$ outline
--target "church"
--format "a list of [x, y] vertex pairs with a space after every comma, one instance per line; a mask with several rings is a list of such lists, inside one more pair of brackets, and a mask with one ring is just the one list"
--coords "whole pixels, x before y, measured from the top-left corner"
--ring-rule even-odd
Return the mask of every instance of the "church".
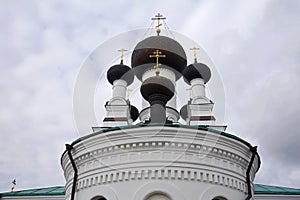
[[[176, 39], [164, 35], [161, 28], [165, 19], [162, 15], [158, 14], [152, 19], [155, 23], [154, 29], [155, 33], [139, 41], [132, 50], [130, 55], [131, 61], [130, 65], [124, 62], [124, 55], [125, 49], [120, 49], [121, 57], [119, 62], [108, 69], [106, 73], [108, 82], [112, 85], [112, 96], [104, 105], [106, 112], [101, 126], [93, 128], [93, 133], [85, 135], [66, 145], [66, 149], [61, 158], [61, 165], [66, 181], [65, 186], [58, 186], [1, 193], [0, 199], [8, 199], [97, 200], [120, 200], [124, 199], [139, 200], [227, 200], [274, 199], [283, 200], [300, 199], [300, 189], [254, 184], [255, 175], [260, 167], [261, 159], [257, 151], [257, 147], [234, 135], [226, 132], [226, 125], [217, 123], [213, 112], [214, 104], [213, 99], [208, 98], [206, 85], [211, 79], [213, 75], [209, 65], [197, 60], [197, 47], [189, 47], [194, 53], [194, 62], [188, 63], [187, 54], [182, 45]], [[139, 83], [139, 94], [142, 107], [139, 111], [128, 96], [128, 87], [135, 81]], [[177, 85], [181, 78], [189, 88], [190, 96], [182, 107], [177, 107], [177, 97], [181, 95]]]

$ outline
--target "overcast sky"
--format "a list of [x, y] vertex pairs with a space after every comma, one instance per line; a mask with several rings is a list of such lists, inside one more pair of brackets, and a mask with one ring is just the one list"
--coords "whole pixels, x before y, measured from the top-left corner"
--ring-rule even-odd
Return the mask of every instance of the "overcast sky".
[[[64, 179], [60, 164], [60, 157], [65, 148], [63, 144], [71, 142], [84, 133], [77, 133], [73, 110], [73, 93], [77, 77], [82, 64], [89, 54], [99, 45], [118, 34], [140, 28], [147, 28], [151, 23], [150, 18], [159, 11], [166, 16], [169, 28], [187, 36], [195, 41], [205, 50], [216, 66], [222, 79], [226, 97], [225, 122], [228, 126], [227, 132], [235, 134], [257, 146], [263, 164], [254, 182], [300, 188], [300, 92], [299, 88], [300, 64], [300, 1], [295, 0], [219, 1], [135, 1], [30, 1], [0, 0], [0, 153], [0, 191], [9, 191], [12, 179], [17, 179], [17, 189], [51, 186], [64, 184]], [[99, 116], [101, 120], [105, 109], [100, 104]]]

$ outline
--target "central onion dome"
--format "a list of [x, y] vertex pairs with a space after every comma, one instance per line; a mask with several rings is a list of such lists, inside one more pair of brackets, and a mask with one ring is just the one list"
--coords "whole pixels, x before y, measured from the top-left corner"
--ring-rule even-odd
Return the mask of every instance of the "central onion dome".
[[174, 95], [175, 87], [173, 83], [168, 79], [161, 76], [153, 76], [155, 77], [151, 77], [145, 80], [142, 85], [140, 90], [142, 95], [144, 98], [145, 99], [150, 102], [153, 98], [154, 97], [162, 97], [162, 99], [161, 100], [165, 102], [165, 103], [170, 100], [173, 96]]
[[159, 76], [155, 76], [149, 78], [144, 81], [140, 89], [142, 95], [150, 104], [150, 123], [169, 123], [166, 117], [166, 103], [172, 98], [174, 94], [175, 88], [174, 84], [169, 79]]
[[187, 61], [185, 52], [182, 46], [176, 41], [168, 37], [164, 36], [151, 36], [139, 42], [136, 46], [132, 54], [131, 61], [132, 67], [138, 79], [142, 81], [142, 76], [145, 71], [151, 69], [155, 64], [155, 58], [150, 58], [149, 55], [153, 54], [157, 50], [161, 51], [166, 57], [159, 59], [159, 63], [165, 66], [162, 66], [169, 69], [175, 72], [176, 80], [177, 80], [181, 77], [181, 73], [186, 66], [187, 65]]

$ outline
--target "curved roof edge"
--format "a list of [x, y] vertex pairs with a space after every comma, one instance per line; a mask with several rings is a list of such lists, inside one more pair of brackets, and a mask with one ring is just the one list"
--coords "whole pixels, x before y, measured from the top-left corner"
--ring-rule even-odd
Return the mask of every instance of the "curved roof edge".
[[194, 126], [178, 124], [162, 124], [158, 123], [144, 124], [140, 124], [125, 126], [119, 126], [108, 128], [83, 136], [73, 141], [71, 145], [74, 145], [86, 139], [99, 134], [112, 131], [119, 130], [130, 129], [134, 128], [147, 127], [161, 126], [170, 127], [178, 127], [191, 129], [208, 131], [219, 134], [226, 137], [234, 139], [248, 146], [248, 147], [252, 147], [252, 145], [248, 142], [232, 134], [210, 128], [207, 124], [207, 126], [202, 125], [198, 126]]
[[23, 190], [11, 192], [8, 192], [0, 193], [0, 199], [1, 197], [12, 196], [58, 196], [65, 195], [65, 187], [63, 186], [53, 186], [51, 187], [39, 188]]
[[280, 195], [300, 195], [300, 188], [292, 188], [279, 186], [275, 186], [259, 184], [254, 184], [254, 188], [255, 192], [256, 195], [263, 194], [263, 195], [267, 194]]
[[[83, 136], [77, 139], [71, 143], [72, 146], [86, 139], [102, 133], [111, 132], [111, 131], [137, 128], [144, 127], [164, 126], [167, 127], [175, 127], [191, 129], [207, 131], [209, 131], [213, 133], [219, 134], [226, 137], [236, 140], [244, 144], [250, 148], [252, 148], [252, 145], [248, 142], [232, 134], [210, 128], [209, 125], [199, 125], [193, 126], [189, 125], [177, 124], [170, 124], [152, 123], [148, 124], [140, 123], [139, 124], [126, 126], [117, 126], [109, 128], [106, 128], [102, 130]], [[261, 164], [261, 160], [259, 155], [257, 152], [256, 154], [258, 158], [258, 165], [257, 172], [259, 169]], [[66, 152], [66, 149], [62, 154], [61, 158], [61, 160]], [[61, 162], [62, 164], [62, 159]]]
[[[65, 195], [65, 187], [63, 186], [52, 186], [54, 187], [41, 188], [37, 188], [33, 189], [23, 190], [12, 192], [8, 192], [0, 193], [0, 199], [1, 197], [14, 196], [56, 196], [54, 195], [60, 196]], [[254, 194], [257, 195], [299, 195], [300, 197], [300, 188], [291, 188], [287, 187], [275, 186], [259, 184], [254, 184], [255, 191]]]

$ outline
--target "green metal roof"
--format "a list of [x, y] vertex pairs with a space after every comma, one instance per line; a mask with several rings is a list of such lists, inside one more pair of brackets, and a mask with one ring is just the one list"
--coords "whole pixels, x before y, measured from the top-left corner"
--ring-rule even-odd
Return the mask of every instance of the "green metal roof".
[[223, 136], [231, 138], [241, 142], [250, 147], [251, 147], [250, 143], [234, 135], [221, 131], [213, 129], [208, 126], [204, 125], [199, 125], [191, 126], [193, 125], [174, 124], [168, 124], [152, 123], [148, 124], [141, 123], [134, 125], [123, 126], [119, 126], [108, 128], [106, 128], [100, 131], [89, 134], [85, 136], [79, 138], [72, 143], [72, 145], [74, 145], [79, 142], [95, 135], [96, 135], [107, 132], [118, 130], [131, 129], [133, 128], [146, 127], [162, 126], [169, 127], [179, 127], [191, 129], [202, 130], [206, 131], [210, 131], [217, 134], [223, 135]]
[[[53, 196], [57, 195], [58, 196], [62, 195], [61, 196], [65, 194], [65, 187], [63, 186], [53, 186], [55, 187], [41, 188], [33, 189], [10, 192], [0, 193], [0, 197], [11, 196]], [[263, 194], [266, 195], [270, 194], [277, 195], [300, 195], [300, 189], [284, 187], [265, 185], [260, 184], [256, 184], [254, 185], [255, 189], [255, 195]]]
[[300, 195], [300, 189], [284, 187], [274, 186], [258, 184], [255, 184], [255, 194], [266, 194], [283, 195]]
[[63, 186], [53, 186], [55, 187], [40, 188], [24, 190], [11, 192], [0, 193], [0, 197], [9, 196], [49, 196], [64, 195], [65, 193], [65, 187]]

